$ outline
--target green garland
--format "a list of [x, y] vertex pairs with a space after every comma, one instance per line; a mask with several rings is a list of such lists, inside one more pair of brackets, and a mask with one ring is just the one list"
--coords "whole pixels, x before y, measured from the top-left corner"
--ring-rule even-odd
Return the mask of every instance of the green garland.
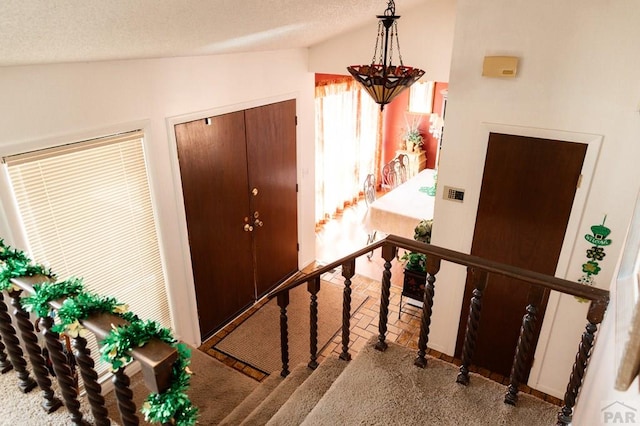
[[4, 244], [4, 240], [0, 238], [0, 291], [12, 289], [18, 289], [11, 283], [11, 279], [23, 276], [45, 275], [50, 276], [54, 275], [43, 266], [34, 264], [23, 252], [13, 249], [9, 246]]
[[155, 321], [135, 321], [125, 326], [115, 327], [103, 341], [100, 350], [102, 354], [102, 359], [112, 365], [113, 370], [117, 370], [131, 361], [131, 349], [137, 347], [144, 346], [150, 339], [157, 338], [168, 344], [174, 344], [175, 340], [172, 336], [170, 330], [162, 327]]
[[195, 424], [198, 413], [198, 409], [192, 405], [190, 400], [186, 392], [189, 387], [191, 372], [188, 367], [190, 363], [190, 351], [185, 344], [180, 343], [172, 345], [178, 350], [178, 358], [173, 366], [172, 373], [172, 382], [170, 388], [162, 393], [151, 393], [147, 398], [142, 407], [141, 412], [145, 415], [145, 419], [149, 421], [165, 423], [172, 423], [179, 426], [190, 426]]
[[[177, 349], [178, 357], [172, 367], [171, 385], [165, 392], [149, 394], [141, 409], [147, 421], [173, 424], [179, 426], [191, 426], [196, 424], [198, 409], [193, 406], [186, 392], [189, 386], [191, 372], [188, 367], [190, 363], [190, 352], [186, 345], [177, 342], [170, 330], [153, 321], [142, 321], [134, 314], [128, 311], [127, 305], [118, 302], [115, 298], [100, 296], [84, 291], [81, 278], [71, 278], [67, 280], [55, 283], [48, 282], [34, 285], [34, 294], [21, 300], [22, 305], [28, 312], [33, 312], [42, 317], [57, 313], [59, 321], [52, 329], [57, 332], [64, 333], [74, 338], [86, 336], [86, 330], [80, 322], [95, 313], [109, 313], [117, 315], [128, 321], [130, 324], [113, 328], [103, 341], [100, 350], [102, 359], [110, 364], [113, 371], [117, 371], [132, 360], [131, 352], [134, 348], [143, 346], [152, 339], [159, 339]], [[12, 288], [11, 278], [41, 274], [51, 276], [51, 272], [39, 265], [35, 265], [24, 253], [10, 248], [0, 238], [0, 291]], [[66, 297], [60, 309], [53, 311], [48, 302]]]
[[180, 426], [190, 426], [196, 423], [198, 411], [192, 404], [186, 392], [189, 387], [191, 372], [188, 367], [190, 363], [190, 350], [183, 343], [177, 343], [168, 329], [162, 327], [154, 321], [137, 321], [125, 326], [115, 327], [103, 341], [103, 345], [100, 350], [104, 361], [109, 362], [115, 370], [120, 368], [130, 361], [132, 348], [144, 346], [149, 340], [156, 338], [172, 345], [178, 352], [178, 357], [172, 367], [172, 380], [169, 389], [161, 393], [151, 393], [146, 399], [141, 409], [146, 421], [174, 424]]
[[67, 280], [60, 282], [48, 282], [34, 285], [35, 294], [21, 298], [21, 304], [24, 309], [30, 312], [34, 312], [40, 317], [48, 317], [53, 309], [49, 303], [54, 300], [60, 299], [64, 297], [74, 296], [83, 291], [82, 279], [72, 277]]
[[72, 337], [86, 337], [86, 330], [79, 321], [87, 319], [90, 315], [100, 313], [108, 313], [118, 315], [129, 321], [134, 321], [138, 318], [131, 313], [127, 312], [128, 306], [118, 302], [115, 298], [102, 296], [83, 291], [74, 296], [72, 295], [65, 300], [62, 305], [57, 311], [60, 322], [53, 327], [53, 331], [60, 333], [65, 333]]

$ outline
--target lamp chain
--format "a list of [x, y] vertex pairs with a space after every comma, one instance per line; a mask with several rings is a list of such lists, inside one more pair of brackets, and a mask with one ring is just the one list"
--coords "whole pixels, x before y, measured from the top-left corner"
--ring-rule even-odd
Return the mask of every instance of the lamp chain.
[[397, 48], [398, 52], [399, 60], [399, 65], [402, 66], [403, 66], [403, 62], [401, 53], [400, 48], [399, 41], [399, 37], [397, 29], [397, 21], [394, 21], [393, 26], [393, 31], [395, 35]]
[[389, 44], [388, 61], [388, 66], [391, 67], [393, 62], [393, 45], [394, 37], [398, 37], [394, 30], [395, 28], [395, 22], [394, 20], [394, 25], [391, 26], [390, 31], [390, 40]]
[[[374, 53], [371, 64], [375, 64], [376, 62], [376, 56], [378, 53], [379, 42], [382, 38], [384, 35], [383, 30], [383, 26], [382, 21], [378, 21], [378, 33], [376, 38], [376, 42], [374, 52]], [[381, 46], [380, 51], [380, 59], [379, 63], [382, 63], [383, 57], [383, 50]]]

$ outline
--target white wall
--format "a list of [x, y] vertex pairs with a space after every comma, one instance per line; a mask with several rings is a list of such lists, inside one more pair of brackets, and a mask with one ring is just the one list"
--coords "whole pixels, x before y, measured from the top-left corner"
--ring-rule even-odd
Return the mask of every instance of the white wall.
[[[455, 17], [455, 0], [425, 0], [421, 5], [405, 10], [396, 8], [396, 14], [402, 16], [397, 22], [400, 46], [404, 64], [420, 68], [427, 72], [421, 80], [448, 81], [449, 76]], [[314, 72], [323, 73], [348, 74], [346, 67], [357, 64], [370, 64], [373, 56], [378, 22], [374, 15], [370, 22], [361, 28], [312, 47], [310, 51], [309, 69]], [[380, 13], [385, 9], [382, 3]], [[396, 54], [393, 61], [397, 61]]]
[[[637, 377], [627, 390], [616, 390], [614, 386], [631, 334], [637, 335], [637, 331], [632, 328], [634, 312], [640, 306], [639, 299], [638, 271], [640, 270], [640, 195], [637, 199], [632, 220], [627, 235], [616, 278], [611, 284], [611, 299], [608, 311], [597, 338], [597, 344], [591, 357], [588, 369], [576, 407], [573, 424], [579, 425], [593, 423], [593, 419], [598, 419], [603, 423], [612, 423], [611, 419], [605, 422], [603, 409], [616, 401], [636, 410], [640, 408], [640, 395]], [[624, 408], [616, 405], [616, 409]], [[615, 414], [614, 410], [609, 412]]]
[[[591, 185], [584, 189], [587, 193], [584, 210], [577, 212], [577, 229], [566, 236], [562, 255], [566, 259], [556, 275], [571, 280], [579, 279], [588, 244], [583, 237], [592, 225], [601, 223], [605, 214], [613, 243], [608, 247], [596, 285], [607, 288], [613, 277], [640, 183], [637, 162], [640, 151], [640, 78], [640, 57], [637, 53], [637, 41], [640, 37], [640, 3], [573, 0], [558, 2], [547, 0], [532, 2], [521, 0], [458, 0], [444, 141], [441, 155], [433, 244], [464, 252], [470, 252], [487, 144], [486, 122], [593, 135], [603, 140], [595, 159], [595, 168]], [[554, 295], [550, 301], [529, 385], [558, 397], [563, 396], [581, 333], [584, 329], [586, 306], [569, 297]], [[438, 283], [447, 283], [437, 288], [431, 343], [449, 353], [453, 353], [464, 286], [465, 270], [445, 265], [439, 274]], [[494, 79], [481, 77], [482, 64], [484, 55], [511, 55], [520, 57], [519, 75], [513, 79]], [[461, 204], [441, 201], [441, 188], [445, 185], [466, 189], [465, 202]]]
[[[169, 118], [189, 114], [197, 116], [199, 111], [230, 111], [290, 98], [297, 98], [298, 129], [297, 138], [298, 153], [300, 266], [305, 266], [315, 258], [314, 213], [314, 151], [313, 74], [307, 72], [307, 50], [301, 49], [248, 54], [32, 66], [0, 68], [0, 156], [130, 129], [143, 125], [146, 137], [145, 151], [147, 155], [155, 210], [159, 226], [162, 254], [165, 261], [169, 293], [176, 334], [192, 344], [200, 344], [192, 275], [188, 249], [180, 182], [176, 168], [176, 147], [170, 136]], [[1, 203], [0, 238], [7, 234], [7, 242], [20, 248], [21, 237], [7, 229], [12, 213], [4, 185]]]

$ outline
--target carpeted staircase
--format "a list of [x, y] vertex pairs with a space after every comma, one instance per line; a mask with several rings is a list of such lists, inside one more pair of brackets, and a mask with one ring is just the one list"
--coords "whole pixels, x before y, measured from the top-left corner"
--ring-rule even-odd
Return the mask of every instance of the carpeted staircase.
[[[473, 373], [470, 385], [466, 387], [456, 384], [457, 367], [436, 359], [429, 359], [427, 369], [421, 369], [412, 365], [416, 351], [391, 343], [385, 353], [373, 349], [374, 338], [350, 362], [328, 357], [315, 371], [302, 364], [294, 368], [285, 379], [274, 373], [260, 383], [239, 372], [198, 350], [193, 349], [191, 368], [194, 373], [189, 391], [190, 398], [200, 411], [198, 424], [203, 425], [393, 425], [554, 425], [558, 407], [523, 393], [516, 408], [503, 403], [505, 387]], [[17, 393], [15, 371], [0, 376], [0, 385], [4, 409], [0, 408], [0, 423], [34, 426], [70, 424], [70, 415], [64, 407], [48, 415], [40, 408], [41, 396], [39, 392]], [[140, 407], [148, 392], [139, 373], [132, 377], [131, 387], [136, 406]], [[112, 392], [106, 396], [107, 409], [116, 423], [119, 418], [114, 396]], [[91, 425], [93, 420], [86, 401], [81, 400], [81, 409]]]
[[218, 424], [225, 425], [372, 425], [376, 424], [395, 425], [423, 424], [438, 425], [554, 425], [558, 407], [526, 394], [521, 395], [517, 408], [503, 404], [505, 387], [478, 375], [472, 375], [470, 385], [465, 387], [455, 383], [458, 368], [437, 359], [430, 359], [426, 370], [413, 366], [415, 351], [393, 344], [384, 352], [375, 351], [371, 342], [352, 361], [347, 362], [334, 358], [327, 359], [314, 371], [303, 365], [296, 366], [286, 378], [273, 374], [261, 383]]

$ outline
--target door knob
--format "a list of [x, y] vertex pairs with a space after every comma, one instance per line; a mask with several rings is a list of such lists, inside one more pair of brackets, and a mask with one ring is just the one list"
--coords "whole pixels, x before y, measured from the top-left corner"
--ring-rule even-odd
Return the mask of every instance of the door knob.
[[263, 226], [263, 222], [261, 220], [257, 219], [254, 221], [254, 225], [257, 227], [261, 227]]
[[253, 188], [252, 191], [251, 190], [253, 196], [257, 196], [259, 192], [257, 188]]
[[253, 228], [251, 225], [247, 224], [246, 224], [244, 226], [244, 231], [246, 232], [250, 232], [254, 229]]

